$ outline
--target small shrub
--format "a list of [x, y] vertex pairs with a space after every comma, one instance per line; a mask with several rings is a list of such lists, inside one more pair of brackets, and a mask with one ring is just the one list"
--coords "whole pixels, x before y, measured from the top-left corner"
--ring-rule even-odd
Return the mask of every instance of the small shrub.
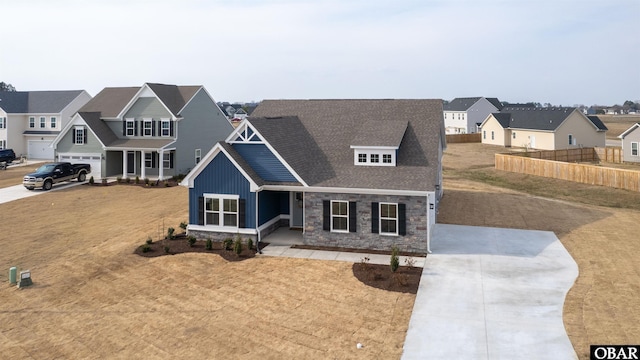
[[131, 180], [130, 178], [126, 178], [125, 181], [127, 184], [130, 184]]
[[237, 237], [235, 242], [234, 243], [233, 249], [236, 255], [238, 256], [242, 253], [243, 247], [242, 241], [240, 237]]
[[390, 262], [391, 271], [394, 273], [396, 272], [399, 266], [399, 260], [398, 251], [397, 247], [393, 246], [391, 255]]
[[138, 184], [140, 183], [140, 179], [139, 176], [136, 176], [134, 182], [136, 183], [134, 184]]
[[180, 223], [179, 226], [183, 231], [186, 231], [188, 224], [188, 223], [183, 221], [183, 222]]
[[153, 241], [151, 237], [148, 237], [147, 241], [146, 239], [146, 244], [150, 244], [149, 245], [153, 243]]
[[142, 247], [142, 252], [145, 253], [149, 252], [151, 249], [150, 245], [148, 244], [144, 244]]
[[145, 178], [144, 181], [145, 185], [149, 185], [150, 181], [149, 182], [149, 178]]
[[223, 245], [224, 249], [228, 251], [232, 250], [233, 244], [233, 239], [231, 238], [226, 238], [225, 240], [224, 238]]
[[175, 234], [174, 236], [175, 229], [173, 227], [169, 227], [167, 230], [167, 238], [171, 240], [175, 239]]
[[122, 177], [118, 176], [116, 179], [118, 184], [122, 183]]
[[95, 181], [93, 176], [91, 176], [89, 180], [89, 184], [93, 185]]
[[212, 240], [211, 239], [207, 239], [206, 242], [205, 249], [208, 250], [212, 250], [213, 248], [212, 244]]
[[167, 255], [170, 251], [170, 247], [168, 246], [164, 246], [164, 250], [166, 254], [167, 252]]
[[164, 182], [164, 186], [167, 187], [171, 186], [170, 185], [169, 182], [165, 180]]
[[190, 247], [193, 247], [196, 241], [196, 238], [193, 236], [189, 236], [188, 238], [188, 242]]
[[253, 240], [250, 237], [247, 241], [247, 246], [249, 250], [253, 250], [254, 248]]
[[414, 267], [416, 262], [414, 258], [412, 257], [407, 257], [405, 260], [405, 265], [412, 268]]

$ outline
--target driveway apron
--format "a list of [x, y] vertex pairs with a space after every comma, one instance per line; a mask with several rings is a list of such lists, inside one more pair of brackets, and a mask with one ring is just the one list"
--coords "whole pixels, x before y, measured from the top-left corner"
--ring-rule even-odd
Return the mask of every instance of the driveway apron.
[[565, 296], [579, 274], [577, 265], [553, 232], [437, 224], [434, 229], [431, 245], [432, 253], [427, 257], [415, 302], [401, 359], [577, 359], [576, 354], [566, 333], [562, 318]]

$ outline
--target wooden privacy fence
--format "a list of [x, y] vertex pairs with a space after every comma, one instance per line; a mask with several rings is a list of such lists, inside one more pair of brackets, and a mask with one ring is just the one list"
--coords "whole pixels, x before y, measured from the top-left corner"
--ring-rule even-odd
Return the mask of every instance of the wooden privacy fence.
[[551, 150], [546, 150], [532, 151], [513, 154], [512, 155], [549, 160], [568, 162], [589, 162], [598, 161], [595, 157], [595, 153], [593, 148], [573, 148], [575, 149]]
[[480, 143], [481, 141], [481, 133], [473, 133], [469, 134], [458, 134], [446, 135], [446, 142], [449, 143]]
[[595, 185], [599, 185], [623, 189], [640, 192], [640, 171], [628, 170], [573, 163], [541, 159], [514, 154], [495, 154], [495, 168], [500, 170], [528, 174]]
[[618, 163], [623, 163], [623, 156], [622, 147], [594, 147], [594, 151], [598, 160], [603, 162]]

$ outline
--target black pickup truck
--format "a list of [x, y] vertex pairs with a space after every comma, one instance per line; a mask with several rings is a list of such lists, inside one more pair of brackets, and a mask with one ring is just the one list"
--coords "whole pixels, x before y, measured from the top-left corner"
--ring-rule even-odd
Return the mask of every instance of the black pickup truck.
[[90, 164], [73, 164], [66, 162], [58, 162], [56, 163], [49, 163], [41, 166], [34, 172], [26, 175], [23, 179], [23, 185], [29, 190], [40, 187], [44, 190], [50, 190], [54, 184], [65, 181], [76, 179], [80, 182], [84, 182], [86, 179], [86, 175], [91, 172], [91, 168]]

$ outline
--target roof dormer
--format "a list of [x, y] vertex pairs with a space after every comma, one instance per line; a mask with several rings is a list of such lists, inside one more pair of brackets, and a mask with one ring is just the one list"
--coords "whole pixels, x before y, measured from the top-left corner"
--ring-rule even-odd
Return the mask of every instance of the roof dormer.
[[354, 165], [377, 166], [396, 166], [397, 162], [397, 153], [408, 125], [407, 121], [398, 122], [392, 121], [387, 122], [375, 121], [366, 121], [362, 123], [361, 130], [352, 141], [350, 148], [354, 150]]

